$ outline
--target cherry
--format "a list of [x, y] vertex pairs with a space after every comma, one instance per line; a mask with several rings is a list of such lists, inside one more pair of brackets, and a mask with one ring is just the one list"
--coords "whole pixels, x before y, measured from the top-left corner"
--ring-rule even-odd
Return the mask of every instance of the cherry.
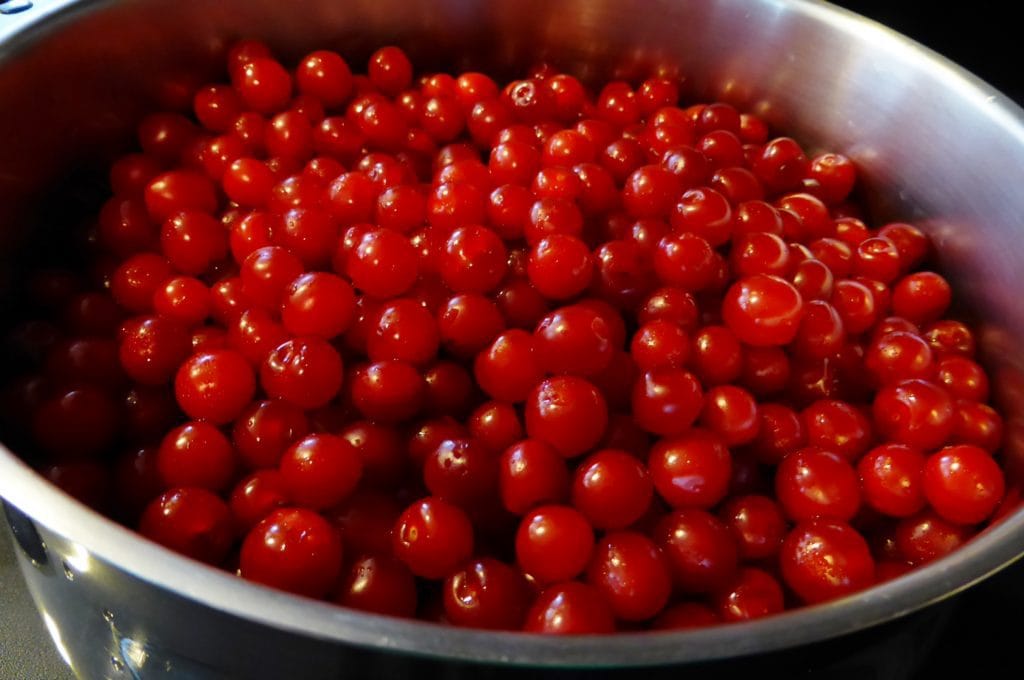
[[295, 74], [296, 84], [300, 93], [316, 97], [325, 107], [336, 108], [346, 103], [353, 89], [351, 70], [345, 60], [335, 52], [324, 50], [318, 50], [307, 55], [300, 63]]
[[447, 286], [453, 291], [459, 293], [484, 293], [494, 289], [501, 281], [506, 271], [506, 251], [503, 241], [495, 232], [483, 227], [465, 226], [454, 230], [447, 240], [442, 261], [442, 277]]
[[216, 424], [225, 424], [235, 419], [252, 399], [256, 385], [252, 368], [241, 354], [227, 349], [193, 354], [180, 365], [174, 380], [175, 394], [179, 405], [186, 414], [195, 419], [204, 419]]
[[412, 287], [418, 275], [415, 251], [411, 243], [399, 233], [388, 229], [377, 229], [365, 233], [349, 256], [346, 267], [346, 272], [355, 287], [376, 298], [390, 298], [406, 292]]
[[592, 586], [575, 581], [568, 581], [558, 584], [554, 584], [544, 589], [534, 601], [527, 612], [523, 629], [528, 632], [559, 635], [600, 634], [608, 634], [614, 632], [614, 620], [611, 610], [598, 590]]
[[729, 622], [752, 620], [781, 612], [784, 608], [784, 597], [782, 589], [775, 577], [759, 569], [745, 567], [740, 569], [735, 580], [715, 597], [715, 610], [722, 621]]
[[918, 450], [899, 444], [886, 444], [873, 448], [858, 461], [857, 466], [865, 503], [874, 510], [893, 517], [907, 517], [915, 514], [923, 508], [925, 504], [923, 477], [925, 458]]
[[592, 527], [580, 512], [567, 506], [545, 505], [530, 511], [523, 516], [515, 537], [515, 549], [517, 560], [523, 571], [531, 576], [540, 584], [549, 584], [571, 579], [581, 574], [589, 561], [594, 547], [594, 536]]
[[941, 558], [963, 545], [972, 535], [971, 528], [948, 522], [930, 509], [926, 509], [916, 515], [900, 520], [895, 529], [895, 543], [900, 556], [912, 564], [919, 565]]
[[279, 462], [282, 486], [291, 501], [304, 507], [322, 510], [338, 505], [354, 491], [362, 474], [363, 464], [358, 451], [349, 440], [342, 437], [322, 433], [309, 435], [291, 445], [285, 452]]
[[239, 573], [242, 578], [308, 597], [322, 598], [331, 590], [340, 575], [342, 564], [342, 544], [336, 529], [319, 514], [311, 510], [299, 508], [280, 508], [273, 511], [248, 532], [242, 544], [239, 560]]
[[924, 271], [908, 275], [893, 284], [892, 308], [894, 313], [918, 324], [924, 324], [938, 320], [949, 307], [951, 300], [951, 290], [947, 281], [941, 276], [933, 272]]
[[221, 498], [206, 489], [185, 487], [172, 489], [154, 499], [145, 509], [139, 522], [139, 532], [145, 537], [189, 557], [211, 564], [219, 564], [230, 550], [233, 538], [230, 510]]
[[402, 563], [390, 556], [379, 554], [362, 555], [354, 561], [343, 574], [334, 600], [344, 606], [377, 614], [401, 617], [412, 617], [416, 612], [417, 594], [414, 576]]
[[288, 500], [280, 473], [273, 469], [261, 469], [239, 480], [229, 496], [229, 505], [236, 527], [245, 533], [276, 509], [288, 505]]
[[518, 630], [521, 626], [526, 613], [526, 582], [516, 569], [495, 559], [484, 557], [472, 561], [445, 579], [442, 598], [446, 615], [449, 621], [455, 625], [486, 629]]
[[806, 407], [801, 413], [807, 444], [829, 451], [849, 461], [855, 461], [867, 450], [873, 439], [870, 421], [864, 413], [847, 402], [836, 400], [819, 400]]
[[682, 602], [666, 607], [652, 622], [650, 627], [654, 630], [677, 630], [693, 628], [700, 628], [715, 625], [721, 622], [720, 617], [706, 605], [696, 602]]
[[527, 271], [530, 282], [542, 295], [553, 300], [562, 300], [574, 297], [587, 288], [593, 275], [593, 259], [590, 251], [582, 240], [574, 236], [562, 233], [555, 233], [538, 241], [530, 251], [527, 267]]
[[770, 558], [776, 555], [786, 532], [787, 525], [779, 504], [771, 498], [763, 495], [750, 494], [734, 497], [725, 504], [720, 512], [720, 518], [730, 527], [737, 543], [738, 555], [745, 560], [752, 560]]
[[391, 301], [380, 309], [376, 322], [367, 339], [367, 353], [371, 361], [403, 361], [415, 364], [425, 364], [436, 357], [440, 341], [436, 323], [431, 312], [415, 301], [407, 298], [400, 298]]
[[729, 385], [712, 387], [705, 393], [704, 404], [700, 417], [701, 425], [721, 437], [725, 444], [730, 447], [750, 443], [757, 437], [760, 425], [758, 407], [753, 395], [742, 388]]
[[732, 382], [741, 376], [743, 368], [743, 349], [736, 335], [727, 326], [707, 325], [700, 329], [693, 337], [691, 352], [691, 362], [693, 369], [704, 385], [708, 387]]
[[526, 439], [511, 446], [504, 451], [499, 461], [498, 474], [499, 489], [504, 508], [515, 514], [523, 514], [535, 506], [563, 501], [568, 497], [569, 476], [564, 460], [551, 445], [536, 439]]
[[222, 491], [233, 481], [236, 467], [235, 453], [228, 438], [213, 425], [200, 421], [193, 421], [172, 429], [163, 439], [157, 453], [157, 468], [166, 488], [184, 486], [204, 488], [213, 491]]
[[719, 437], [705, 430], [695, 428], [680, 436], [664, 439], [651, 448], [648, 467], [655, 489], [663, 499], [676, 508], [695, 508], [708, 509], [718, 504], [727, 494], [731, 473], [731, 457], [728, 449]]
[[355, 296], [350, 285], [341, 277], [325, 272], [310, 272], [301, 275], [292, 281], [285, 289], [281, 309], [282, 324], [288, 332], [297, 335], [314, 335], [328, 340], [345, 332], [352, 323], [355, 312]]
[[471, 413], [467, 421], [470, 434], [481, 442], [485, 447], [495, 452], [501, 452], [523, 438], [523, 429], [520, 417], [514, 407], [504, 402], [490, 401], [480, 405]]
[[943, 389], [930, 381], [918, 379], [910, 379], [885, 387], [877, 393], [873, 406], [873, 419], [879, 434], [892, 441], [926, 451], [938, 448], [948, 440], [955, 424], [953, 402]]
[[570, 376], [558, 376], [541, 381], [528, 395], [524, 409], [526, 431], [529, 437], [543, 441], [551, 445], [564, 457], [571, 458], [586, 452], [599, 442], [608, 423], [608, 412], [605, 399], [593, 384], [581, 378]]
[[686, 371], [678, 369], [660, 369], [643, 373], [635, 382], [632, 394], [632, 412], [638, 425], [651, 433], [663, 436], [672, 436], [682, 434], [695, 422], [704, 404], [704, 396], [699, 382], [695, 376]]
[[437, 326], [441, 341], [445, 348], [457, 356], [465, 358], [472, 357], [492, 343], [504, 328], [505, 322], [497, 305], [490, 299], [479, 293], [471, 293], [453, 296], [446, 301], [437, 315]]
[[848, 521], [852, 519], [860, 507], [860, 488], [856, 472], [848, 462], [836, 454], [811, 446], [787, 455], [779, 464], [775, 478], [776, 497], [787, 516], [796, 522], [821, 518]]
[[742, 278], [730, 287], [722, 304], [722, 314], [726, 324], [742, 342], [755, 346], [770, 346], [787, 344], [796, 336], [804, 307], [800, 293], [785, 280], [774, 276], [761, 274]]
[[544, 374], [540, 364], [534, 336], [522, 330], [513, 329], [499, 335], [490, 346], [478, 355], [474, 364], [474, 373], [479, 386], [492, 398], [510, 402], [526, 401], [534, 387], [542, 378]]
[[1003, 472], [987, 451], [973, 445], [957, 445], [944, 448], [928, 457], [923, 466], [922, 483], [923, 492], [931, 506], [940, 517], [955, 524], [973, 525], [981, 522], [990, 516], [1002, 498], [1005, 486]]
[[557, 309], [541, 319], [534, 334], [536, 356], [541, 368], [549, 373], [588, 376], [600, 373], [608, 366], [612, 358], [615, 345], [612, 335], [612, 329], [601, 314], [584, 305], [572, 305]]
[[404, 510], [396, 521], [393, 531], [393, 548], [395, 556], [404, 563], [414, 574], [423, 578], [440, 579], [448, 575], [473, 553], [473, 528], [464, 512], [457, 507], [438, 498], [428, 497], [413, 503]]
[[329, 402], [338, 392], [341, 386], [343, 374], [342, 360], [335, 349], [323, 339], [313, 336], [306, 336], [285, 341], [272, 350], [265, 358], [260, 368], [260, 383], [269, 396], [282, 399], [305, 409], [316, 408]]
[[812, 520], [796, 526], [785, 538], [780, 553], [780, 565], [784, 582], [806, 603], [817, 603], [835, 599], [870, 586], [875, 580], [875, 566], [867, 544], [862, 536], [847, 524], [831, 520]]
[[734, 576], [738, 561], [737, 543], [729, 528], [714, 516], [705, 511], [693, 508], [675, 511], [663, 517], [656, 526], [653, 536], [664, 554], [675, 586], [685, 593], [701, 593], [717, 591], [729, 583]]
[[175, 322], [161, 317], [142, 317], [134, 320], [122, 338], [118, 351], [120, 365], [131, 379], [144, 385], [159, 385], [169, 383], [182, 361], [190, 354], [191, 346], [190, 338], [184, 328]]
[[604, 449], [590, 455], [579, 464], [574, 475], [572, 485], [572, 505], [581, 511], [594, 528], [606, 530], [624, 529], [640, 519], [649, 509], [653, 495], [653, 487], [647, 470], [643, 464], [628, 452], [611, 449]]
[[401, 421], [410, 418], [418, 413], [422, 407], [426, 387], [423, 375], [411, 364], [400, 361], [382, 361], [357, 368], [352, 375], [351, 386], [351, 399], [356, 409], [368, 419], [389, 422]]
[[497, 487], [498, 463], [495, 453], [479, 441], [471, 438], [459, 438], [442, 440], [432, 452], [428, 453], [423, 464], [423, 480], [426, 487], [435, 497], [468, 510], [486, 498], [492, 497]]
[[597, 543], [586, 571], [587, 580], [603, 595], [616, 619], [627, 621], [643, 621], [651, 618], [663, 609], [667, 603], [671, 592], [671, 583], [669, 569], [657, 545], [648, 537], [640, 533], [628, 531], [611, 532]]

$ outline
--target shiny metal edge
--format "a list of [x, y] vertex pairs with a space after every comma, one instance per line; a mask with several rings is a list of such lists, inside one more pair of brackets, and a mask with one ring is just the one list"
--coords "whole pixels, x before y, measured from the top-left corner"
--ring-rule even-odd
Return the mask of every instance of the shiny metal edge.
[[[46, 481], [6, 448], [0, 444], [0, 495], [51, 531], [73, 540], [94, 555], [145, 581], [240, 618], [324, 640], [345, 642], [377, 649], [440, 658], [530, 666], [611, 667], [705, 661], [778, 650], [844, 635], [906, 615], [956, 594], [1024, 556], [1024, 507], [1009, 515], [951, 555], [887, 583], [830, 603], [793, 610], [760, 620], [681, 632], [622, 633], [609, 636], [547, 637], [522, 633], [473, 631], [362, 613], [288, 594], [242, 580], [233, 575], [193, 561], [149, 541], [83, 505]], [[945, 58], [898, 33], [847, 10], [811, 0], [765, 0], [828, 23], [844, 32], [873, 31], [877, 47], [910, 63], [919, 62], [976, 106], [991, 123], [1016, 139], [1024, 140], [1024, 111], [979, 78]], [[31, 11], [0, 19], [0, 62], [40, 31], [46, 31], [78, 14], [92, 12], [112, 1], [43, 0]]]

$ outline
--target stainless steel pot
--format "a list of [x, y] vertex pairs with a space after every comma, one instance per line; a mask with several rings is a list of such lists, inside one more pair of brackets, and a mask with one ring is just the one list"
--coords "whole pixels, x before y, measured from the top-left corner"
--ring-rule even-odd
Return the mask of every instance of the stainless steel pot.
[[[175, 94], [175, 85], [191, 74], [212, 75], [225, 44], [237, 37], [263, 37], [286, 59], [320, 46], [334, 46], [358, 62], [380, 43], [404, 44], [421, 64], [513, 71], [545, 59], [590, 78], [644, 72], [653, 65], [675, 67], [689, 79], [690, 96], [734, 101], [810, 144], [843, 151], [855, 159], [864, 173], [878, 217], [911, 219], [932, 232], [966, 309], [976, 310], [1003, 408], [1009, 413], [1006, 458], [1014, 471], [1024, 468], [1021, 441], [1024, 306], [1017, 304], [1018, 276], [1024, 265], [1020, 218], [1024, 211], [1024, 112], [991, 88], [945, 60], [888, 30], [822, 3], [775, 0], [496, 0], [312, 0], [284, 3], [271, 0], [36, 0], [33, 8], [0, 17], [0, 260], [8, 275], [41, 205], [55, 202], [49, 187], [71, 170], [101, 165], [130, 140], [129, 127], [142, 111]], [[755, 622], [687, 632], [562, 639], [450, 629], [363, 614], [275, 592], [186, 560], [97, 515], [49, 485], [9, 451], [0, 447], [0, 492], [18, 545], [20, 566], [57, 646], [81, 677], [341, 677], [347, 675], [413, 675], [424, 663], [479, 671], [514, 667], [601, 668], [675, 665], [764, 653], [841, 636], [906, 615], [964, 589], [1012, 561], [1024, 551], [1024, 510], [1019, 510], [944, 560], [852, 597]]]

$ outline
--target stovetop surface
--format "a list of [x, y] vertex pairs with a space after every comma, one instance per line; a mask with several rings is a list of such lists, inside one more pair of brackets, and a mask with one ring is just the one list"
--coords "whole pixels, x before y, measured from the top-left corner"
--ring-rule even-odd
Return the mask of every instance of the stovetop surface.
[[[1019, 37], [1013, 34], [1016, 24], [1009, 18], [1013, 3], [976, 3], [968, 10], [951, 13], [940, 8], [922, 10], [920, 5], [887, 1], [845, 0], [836, 3], [875, 19], [937, 51], [981, 77], [1019, 103], [1024, 102], [1024, 83], [1017, 59]], [[1015, 624], [1024, 609], [1024, 561], [955, 598], [955, 607], [925, 664], [913, 677], [922, 679], [969, 673], [975, 677], [995, 677], [1019, 665], [1019, 628]], [[9, 532], [0, 529], [0, 680], [69, 680], [74, 677], [57, 653], [31, 601], [14, 560]], [[812, 669], [801, 667], [799, 677], [816, 677]], [[881, 666], [898, 660], [878, 659]]]

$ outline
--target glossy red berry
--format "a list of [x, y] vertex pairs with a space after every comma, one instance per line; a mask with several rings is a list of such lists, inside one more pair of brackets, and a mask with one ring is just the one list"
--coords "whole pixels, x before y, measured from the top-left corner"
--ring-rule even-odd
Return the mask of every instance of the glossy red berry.
[[953, 401], [944, 390], [932, 382], [920, 379], [904, 380], [884, 388], [877, 393], [873, 406], [873, 419], [879, 434], [893, 441], [924, 451], [940, 448], [948, 439], [955, 425]]
[[443, 587], [443, 605], [448, 620], [455, 625], [484, 629], [518, 630], [521, 626], [526, 613], [527, 601], [527, 585], [522, 576], [515, 568], [492, 558], [484, 557], [472, 561], [446, 578]]
[[784, 540], [780, 554], [780, 564], [784, 582], [806, 603], [818, 603], [838, 598], [870, 586], [875, 580], [875, 565], [866, 541], [857, 531], [845, 523], [828, 520], [813, 520], [796, 526]]
[[893, 517], [907, 517], [915, 514], [924, 507], [926, 500], [924, 495], [923, 474], [926, 459], [920, 452], [912, 448], [897, 444], [885, 444], [872, 449], [858, 461], [857, 466], [865, 503], [874, 510]]
[[282, 486], [291, 502], [311, 509], [324, 510], [337, 505], [347, 498], [355, 489], [361, 478], [363, 465], [358, 451], [347, 439], [329, 434], [311, 434], [293, 444], [285, 451], [279, 462]]
[[625, 621], [643, 621], [651, 618], [666, 606], [671, 592], [671, 583], [669, 569], [661, 551], [651, 539], [641, 533], [629, 531], [616, 531], [608, 534], [596, 544], [586, 572], [587, 581], [595, 587], [604, 597], [616, 618]]
[[289, 340], [279, 345], [269, 353], [260, 368], [260, 383], [269, 396], [279, 398], [305, 409], [317, 408], [329, 402], [338, 392], [341, 387], [343, 376], [343, 364], [338, 352], [322, 338], [307, 336]]
[[157, 453], [157, 468], [165, 488], [182, 487], [197, 487], [217, 492], [222, 491], [233, 481], [236, 467], [235, 453], [228, 438], [214, 426], [206, 422], [199, 421], [187, 423], [171, 430], [163, 439]]
[[577, 466], [573, 479], [571, 495], [573, 507], [581, 511], [594, 528], [605, 530], [625, 529], [641, 518], [649, 509], [653, 495], [653, 486], [646, 468], [636, 457], [624, 451], [612, 449], [604, 449], [590, 455]]
[[342, 544], [337, 530], [315, 511], [298, 508], [281, 508], [274, 511], [249, 531], [242, 544], [239, 562], [239, 573], [243, 578], [290, 592], [316, 598], [323, 598], [336, 583], [342, 568]]
[[354, 561], [343, 574], [334, 600], [344, 606], [377, 614], [400, 617], [412, 617], [416, 612], [417, 596], [415, 578], [404, 564], [392, 557], [380, 553], [361, 556]]
[[255, 377], [251, 366], [241, 354], [228, 350], [195, 353], [185, 361], [177, 371], [174, 384], [178, 404], [186, 414], [195, 419], [207, 420], [216, 424], [223, 424], [234, 420], [251, 400], [255, 391]]
[[568, 581], [563, 583], [551, 585], [543, 590], [530, 607], [527, 613], [524, 626], [526, 632], [560, 635], [607, 634], [614, 632], [615, 627], [612, 612], [599, 591], [592, 586], [575, 581]]
[[230, 511], [226, 503], [215, 494], [205, 489], [185, 487], [169, 490], [152, 501], [143, 512], [139, 526], [140, 533], [147, 538], [189, 557], [211, 564], [219, 564], [229, 552], [234, 537]]
[[581, 512], [569, 507], [554, 505], [545, 505], [528, 512], [522, 519], [516, 534], [515, 547], [517, 561], [524, 572], [532, 576], [538, 583], [547, 584], [571, 579], [581, 574], [589, 561], [594, 547], [593, 529]]
[[672, 436], [682, 434], [695, 422], [704, 404], [704, 395], [699, 382], [694, 375], [684, 370], [676, 369], [660, 369], [643, 373], [634, 383], [632, 395], [632, 413], [638, 425], [651, 433], [663, 436]]
[[930, 505], [940, 517], [955, 524], [970, 525], [980, 523], [991, 515], [1002, 498], [1005, 487], [1003, 472], [987, 451], [972, 445], [957, 445], [944, 448], [931, 455], [924, 464], [922, 479], [923, 492]]
[[717, 591], [729, 583], [735, 574], [738, 562], [738, 552], [737, 543], [730, 530], [724, 523], [706, 511], [695, 509], [676, 510], [663, 517], [656, 526], [653, 536], [665, 557], [674, 583], [679, 590], [688, 593], [701, 593]]
[[795, 522], [822, 518], [849, 522], [860, 508], [861, 494], [857, 474], [849, 463], [834, 453], [812, 446], [787, 455], [779, 464], [775, 477], [775, 494], [786, 515]]
[[392, 534], [394, 554], [416, 575], [424, 578], [437, 579], [444, 578], [471, 556], [473, 549], [473, 528], [464, 512], [457, 507], [438, 498], [428, 497], [413, 503], [404, 510], [397, 520]]
[[804, 307], [801, 295], [791, 284], [780, 278], [767, 275], [756, 275], [742, 279], [730, 287], [723, 302], [722, 311], [724, 322], [743, 342], [755, 346], [787, 345], [796, 336]]
[[581, 378], [570, 376], [558, 376], [541, 381], [527, 396], [525, 407], [525, 424], [528, 437], [547, 442], [564, 457], [571, 458], [579, 455], [594, 447], [600, 440], [608, 423], [608, 411], [605, 399], [593, 384]]
[[655, 489], [663, 499], [675, 508], [711, 508], [718, 504], [726, 495], [730, 481], [732, 464], [729, 450], [717, 435], [695, 428], [680, 436], [662, 440], [651, 449], [648, 461], [648, 467]]

